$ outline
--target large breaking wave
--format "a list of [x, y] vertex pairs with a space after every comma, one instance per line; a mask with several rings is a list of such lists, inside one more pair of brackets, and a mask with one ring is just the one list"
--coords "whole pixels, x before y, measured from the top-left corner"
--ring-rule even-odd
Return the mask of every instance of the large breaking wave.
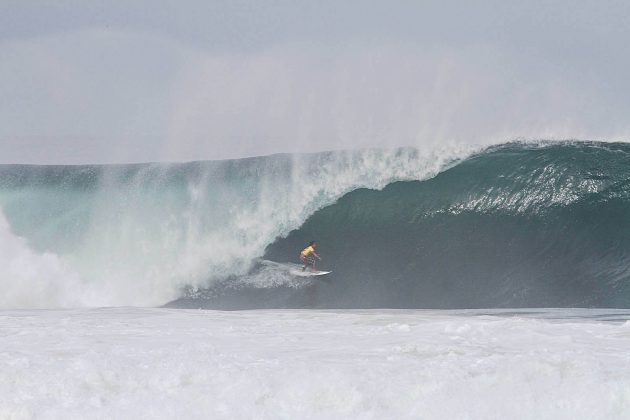
[[[381, 307], [437, 308], [579, 306], [630, 307], [630, 145], [586, 142], [532, 144], [514, 143], [477, 150], [458, 148], [424, 153], [415, 149], [375, 150], [297, 155], [283, 155], [219, 162], [66, 167], [0, 166], [0, 261], [6, 269], [0, 274], [0, 307], [37, 307], [171, 304], [177, 306], [217, 308], [313, 307], [358, 308]], [[298, 250], [311, 239], [319, 240], [324, 266], [334, 271], [324, 279], [293, 278], [272, 262], [295, 262]]]
[[186, 291], [209, 287], [222, 279], [239, 277], [249, 273], [253, 262], [276, 237], [285, 235], [302, 224], [313, 212], [332, 203], [344, 194], [360, 187], [381, 188], [396, 180], [427, 179], [471, 152], [470, 147], [455, 147], [424, 152], [414, 149], [346, 151], [298, 155], [279, 155], [238, 160], [176, 164], [153, 164], [90, 166], [40, 166], [8, 165], [0, 166], [0, 262], [3, 268], [0, 272], [0, 308], [135, 305], [161, 305], [179, 297]]
[[347, 194], [336, 203], [318, 211], [298, 229], [267, 247], [265, 258], [276, 261], [295, 260], [296, 250], [312, 239], [318, 239], [324, 259], [323, 266], [334, 271], [325, 281], [313, 280], [306, 286], [287, 279], [285, 283], [260, 281], [270, 277], [265, 263], [236, 288], [234, 281], [226, 282], [202, 293], [199, 298], [179, 300], [178, 305], [222, 308], [295, 307], [371, 308], [572, 307], [630, 307], [630, 148], [628, 144], [578, 143], [508, 144], [489, 148], [428, 180], [393, 183], [381, 190], [358, 189]]

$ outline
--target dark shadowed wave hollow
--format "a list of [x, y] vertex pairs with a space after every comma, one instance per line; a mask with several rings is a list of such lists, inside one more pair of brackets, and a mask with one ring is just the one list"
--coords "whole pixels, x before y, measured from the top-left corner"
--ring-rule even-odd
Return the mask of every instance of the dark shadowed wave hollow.
[[346, 194], [334, 204], [317, 211], [298, 229], [268, 245], [264, 259], [281, 262], [296, 261], [297, 252], [312, 239], [317, 240], [323, 257], [322, 268], [334, 270], [332, 274], [299, 287], [288, 285], [260, 288], [227, 281], [192, 297], [173, 302], [177, 306], [231, 309], [284, 307], [349, 308], [488, 308], [515, 307], [630, 307], [630, 144], [576, 142], [539, 145], [513, 143], [490, 148], [465, 160], [431, 179], [419, 182], [396, 182], [380, 190], [359, 189]]

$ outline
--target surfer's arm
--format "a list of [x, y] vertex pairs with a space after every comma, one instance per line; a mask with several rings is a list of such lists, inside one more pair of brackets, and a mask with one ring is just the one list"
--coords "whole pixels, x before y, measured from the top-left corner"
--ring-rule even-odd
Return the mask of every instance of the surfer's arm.
[[315, 255], [320, 261], [321, 259], [320, 255], [315, 252], [312, 253]]

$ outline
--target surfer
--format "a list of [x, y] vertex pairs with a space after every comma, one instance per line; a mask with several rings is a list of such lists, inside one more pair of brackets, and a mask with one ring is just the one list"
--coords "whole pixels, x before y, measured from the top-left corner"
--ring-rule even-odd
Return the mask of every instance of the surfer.
[[315, 271], [315, 258], [321, 260], [320, 255], [316, 253], [315, 249], [317, 245], [315, 241], [311, 241], [306, 248], [301, 251], [300, 255], [300, 259], [304, 265], [302, 268], [303, 272], [307, 266], [310, 266], [312, 271]]

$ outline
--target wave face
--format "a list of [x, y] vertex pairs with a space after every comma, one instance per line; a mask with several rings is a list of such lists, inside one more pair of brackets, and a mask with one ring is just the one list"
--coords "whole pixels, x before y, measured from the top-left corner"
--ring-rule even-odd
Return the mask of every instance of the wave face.
[[333, 203], [344, 194], [363, 187], [380, 189], [397, 180], [427, 179], [470, 153], [470, 148], [455, 147], [447, 150], [421, 152], [415, 149], [349, 151], [299, 155], [279, 155], [238, 160], [179, 164], [150, 164], [95, 166], [38, 166], [0, 165], [0, 275], [0, 308], [15, 308], [87, 306], [161, 305], [179, 297], [188, 290], [204, 289], [226, 279], [245, 279], [251, 269], [253, 261], [264, 254], [266, 246], [300, 226], [314, 212]]
[[394, 182], [381, 190], [357, 189], [345, 195], [335, 203], [316, 212], [299, 228], [268, 246], [264, 258], [275, 261], [295, 261], [297, 252], [311, 239], [317, 240], [323, 257], [322, 268], [334, 271], [323, 280], [293, 281], [289, 279], [270, 281], [273, 275], [265, 263], [242, 278], [219, 284], [210, 289], [174, 303], [180, 306], [234, 309], [276, 307], [368, 308], [585, 307], [630, 307], [630, 144], [576, 143], [508, 144], [489, 148], [424, 181]]

